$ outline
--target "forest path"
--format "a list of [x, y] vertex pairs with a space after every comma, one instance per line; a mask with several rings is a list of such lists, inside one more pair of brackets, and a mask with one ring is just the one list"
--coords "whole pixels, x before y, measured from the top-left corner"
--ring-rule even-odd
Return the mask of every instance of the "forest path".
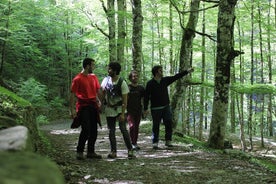
[[88, 184], [92, 183], [99, 184], [164, 184], [178, 183], [197, 184], [222, 184], [220, 183], [229, 184], [237, 183], [250, 184], [259, 184], [276, 183], [276, 175], [265, 169], [257, 165], [240, 158], [234, 158], [227, 154], [219, 154], [195, 150], [190, 145], [178, 144], [169, 150], [164, 146], [164, 142], [161, 140], [160, 145], [160, 149], [156, 150], [152, 150], [150, 135], [145, 135], [142, 131], [139, 135], [139, 139], [138, 143], [142, 150], [136, 152], [137, 159], [127, 159], [127, 151], [123, 141], [122, 136], [118, 128], [116, 129], [117, 135], [118, 158], [113, 160], [106, 157], [109, 152], [108, 128], [104, 125], [102, 129], [99, 129], [99, 133], [95, 148], [97, 153], [102, 155], [104, 159], [98, 160], [91, 159], [79, 160], [75, 160], [75, 151], [80, 129], [70, 129], [71, 120], [64, 120], [52, 124], [43, 126], [40, 128], [45, 134], [50, 141], [56, 151], [51, 154], [52, 159], [58, 164], [65, 177], [67, 184]]

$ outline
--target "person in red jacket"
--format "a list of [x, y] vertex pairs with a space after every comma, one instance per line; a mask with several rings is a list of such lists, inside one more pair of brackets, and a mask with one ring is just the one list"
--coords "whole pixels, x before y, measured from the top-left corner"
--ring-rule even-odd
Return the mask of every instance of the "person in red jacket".
[[150, 100], [151, 108], [150, 106], [153, 124], [152, 127], [152, 137], [153, 149], [158, 149], [159, 136], [160, 124], [162, 119], [165, 126], [165, 146], [170, 147], [174, 146], [171, 144], [172, 138], [172, 113], [170, 107], [170, 103], [168, 91], [168, 86], [177, 80], [190, 73], [194, 71], [192, 67], [187, 70], [172, 76], [163, 77], [163, 70], [161, 65], [156, 65], [152, 69], [153, 78], [147, 82], [146, 87], [144, 99], [144, 114], [148, 114], [148, 105]]
[[[77, 148], [77, 153], [76, 158], [80, 160], [84, 158], [83, 154], [85, 147], [86, 140], [88, 141], [87, 148], [87, 158], [95, 158], [99, 159], [103, 157], [95, 153], [95, 144], [97, 137], [98, 132], [97, 129], [100, 123], [99, 114], [99, 107], [101, 104], [98, 98], [98, 94], [100, 89], [100, 85], [98, 79], [96, 75], [92, 73], [95, 65], [95, 60], [91, 58], [85, 58], [82, 64], [83, 68], [81, 72], [75, 76], [72, 82], [71, 88], [70, 101], [70, 110], [71, 116], [76, 122], [76, 118], [80, 122], [81, 130], [78, 141]], [[76, 105], [74, 109], [74, 104]]]

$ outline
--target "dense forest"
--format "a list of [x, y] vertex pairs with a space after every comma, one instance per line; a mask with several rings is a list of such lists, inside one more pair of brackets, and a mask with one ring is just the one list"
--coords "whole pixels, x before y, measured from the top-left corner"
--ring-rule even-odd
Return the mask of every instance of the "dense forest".
[[123, 67], [122, 75], [126, 78], [130, 70], [134, 69], [138, 71], [141, 76], [140, 80], [143, 85], [151, 78], [151, 69], [153, 65], [162, 64], [166, 75], [173, 75], [192, 66], [195, 70], [192, 75], [180, 80], [170, 88], [171, 101], [174, 114], [175, 129], [183, 133], [197, 138], [201, 141], [203, 131], [210, 129], [209, 146], [222, 149], [226, 133], [240, 133], [242, 150], [253, 149], [252, 141], [247, 146], [244, 138], [252, 140], [252, 136], [260, 136], [262, 145], [264, 146], [263, 138], [267, 136], [272, 137], [276, 135], [276, 30], [276, 0], [132, 0], [128, 1], [96, 0], [1, 0], [0, 7], [0, 76], [1, 86], [5, 87], [31, 102], [38, 112], [37, 123], [46, 123], [55, 119], [61, 119], [68, 116], [68, 98], [72, 78], [81, 70], [82, 58], [91, 57], [96, 60], [96, 73], [101, 81], [107, 73], [107, 64], [112, 61], [119, 61]]

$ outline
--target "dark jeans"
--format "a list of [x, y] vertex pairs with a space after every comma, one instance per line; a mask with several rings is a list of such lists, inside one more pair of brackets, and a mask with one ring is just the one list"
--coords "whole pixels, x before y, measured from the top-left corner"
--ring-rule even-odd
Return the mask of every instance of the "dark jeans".
[[79, 137], [77, 148], [77, 152], [84, 152], [85, 144], [88, 139], [88, 141], [87, 152], [92, 153], [96, 152], [95, 151], [95, 144], [97, 137], [98, 133], [97, 128], [97, 112], [94, 106], [88, 105], [90, 106], [82, 107], [80, 111], [81, 131]]
[[[111, 149], [112, 152], [117, 152], [117, 147], [115, 131], [116, 131], [116, 121], [118, 116], [116, 117], [106, 117], [108, 127], [109, 131], [109, 137]], [[126, 123], [125, 121], [123, 122], [119, 122], [119, 128], [123, 136], [124, 141], [126, 146], [128, 150], [131, 150], [132, 148], [128, 131], [126, 127]]]
[[163, 119], [163, 122], [165, 126], [165, 140], [167, 141], [171, 141], [172, 139], [172, 113], [169, 105], [164, 108], [159, 110], [151, 110], [152, 118], [153, 122], [152, 131], [152, 143], [158, 143], [159, 139], [159, 133], [161, 120]]
[[137, 144], [137, 142], [139, 131], [139, 127], [141, 119], [141, 115], [139, 113], [138, 115], [128, 114], [127, 117], [127, 119], [129, 127], [129, 132], [131, 140], [131, 143], [135, 145]]

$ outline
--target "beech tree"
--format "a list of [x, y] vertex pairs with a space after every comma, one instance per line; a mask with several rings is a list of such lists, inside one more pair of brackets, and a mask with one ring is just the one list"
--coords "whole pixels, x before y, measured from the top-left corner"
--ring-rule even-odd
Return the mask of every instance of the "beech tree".
[[233, 36], [234, 30], [235, 15], [234, 13], [237, 0], [221, 0], [219, 4], [218, 22], [217, 31], [217, 54], [216, 63], [214, 95], [213, 100], [212, 118], [210, 126], [210, 130], [208, 142], [210, 147], [220, 149], [224, 148], [224, 140], [225, 136], [226, 126], [228, 115], [228, 108], [230, 76], [230, 69], [231, 63], [235, 57], [241, 53], [239, 51], [235, 51], [234, 48]]
[[[186, 26], [181, 25], [182, 29], [183, 29], [180, 53], [180, 57], [179, 70], [182, 71], [188, 69], [192, 65], [191, 61], [192, 57], [192, 48], [193, 40], [195, 36], [195, 32], [198, 20], [198, 19], [200, 0], [192, 0], [191, 2], [190, 9], [190, 13], [188, 22]], [[176, 83], [176, 88], [174, 93], [172, 96], [172, 103], [173, 118], [174, 126], [175, 128], [178, 121], [179, 113], [180, 111], [181, 113], [181, 107], [183, 106], [182, 101], [183, 103], [183, 94], [185, 94], [185, 91], [187, 78], [179, 79]]]
[[141, 4], [141, 0], [133, 0], [131, 1], [132, 5], [132, 16], [133, 21], [132, 36], [132, 53], [133, 65], [133, 69], [137, 71], [139, 73], [141, 73], [142, 59], [142, 40], [143, 22], [142, 9]]

